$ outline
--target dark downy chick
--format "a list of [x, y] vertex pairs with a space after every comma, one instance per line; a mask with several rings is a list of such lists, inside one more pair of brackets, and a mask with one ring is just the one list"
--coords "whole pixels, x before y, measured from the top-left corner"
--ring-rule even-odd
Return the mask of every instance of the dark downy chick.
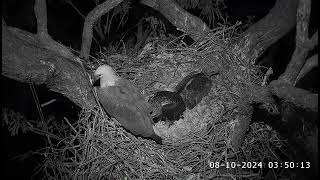
[[173, 124], [175, 120], [176, 121], [179, 120], [182, 114], [185, 110], [186, 109], [185, 104], [181, 96], [178, 94], [174, 92], [166, 91], [158, 91], [160, 92], [156, 92], [149, 100], [149, 104], [150, 103], [153, 110], [152, 114], [153, 120], [155, 123], [159, 121], [164, 121], [169, 124], [169, 126]]
[[216, 72], [209, 74], [202, 72], [200, 73], [192, 73], [187, 76], [183, 78], [181, 82], [179, 82], [175, 89], [175, 92], [179, 94], [182, 98], [185, 103], [186, 107], [189, 109], [193, 109], [203, 98], [203, 97], [207, 96], [211, 89], [212, 85], [212, 81], [210, 77], [218, 74], [220, 74]]

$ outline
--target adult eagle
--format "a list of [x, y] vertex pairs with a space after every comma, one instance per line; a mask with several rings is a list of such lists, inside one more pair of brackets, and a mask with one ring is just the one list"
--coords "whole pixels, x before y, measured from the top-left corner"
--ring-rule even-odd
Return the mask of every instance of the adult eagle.
[[162, 140], [159, 136], [155, 134], [153, 127], [153, 122], [150, 114], [152, 110], [149, 103], [144, 99], [137, 88], [130, 82], [118, 76], [115, 72], [109, 65], [103, 65], [98, 67], [94, 74], [98, 79], [98, 83], [94, 83], [93, 86], [99, 85], [96, 89], [98, 98], [100, 102], [108, 114], [117, 119], [118, 122], [126, 129], [135, 135], [142, 136], [147, 138], [151, 138], [159, 144], [162, 144]]

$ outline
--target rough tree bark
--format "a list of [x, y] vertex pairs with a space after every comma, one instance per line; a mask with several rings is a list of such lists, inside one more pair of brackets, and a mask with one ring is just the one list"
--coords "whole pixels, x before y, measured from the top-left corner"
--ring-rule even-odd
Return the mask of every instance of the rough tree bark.
[[[248, 63], [255, 64], [257, 59], [268, 47], [290, 31], [294, 27], [295, 23], [295, 17], [297, 6], [297, 0], [278, 0], [268, 14], [263, 18], [250, 27], [241, 37], [236, 44], [234, 44], [232, 49], [236, 57], [243, 61]], [[238, 110], [240, 112], [246, 112], [245, 114], [239, 113], [238, 118], [234, 127], [234, 132], [231, 139], [231, 143], [234, 149], [237, 150], [241, 147], [245, 134], [251, 121], [251, 117], [254, 109], [250, 107], [251, 102], [254, 102], [266, 104], [269, 106], [273, 104], [272, 100], [271, 95], [266, 88], [257, 87], [256, 85], [252, 85], [244, 89], [243, 93], [245, 97], [242, 98], [249, 101], [243, 102], [244, 106], [239, 107]]]
[[[8, 27], [2, 18], [2, 75], [3, 75], [21, 82], [31, 82], [37, 84], [45, 84], [51, 90], [63, 94], [76, 104], [83, 108], [92, 108], [96, 103], [92, 91], [89, 78], [83, 67], [81, 59], [73, 54], [71, 52], [68, 48], [52, 39], [48, 33], [47, 26], [47, 17], [46, 2], [42, 0], [36, 0], [35, 3], [34, 9], [37, 21], [37, 34], [33, 34], [16, 28]], [[112, 4], [104, 3], [96, 7], [87, 17], [83, 33], [82, 54], [84, 57], [88, 58], [91, 44], [92, 32], [92, 26], [96, 19], [121, 2], [121, 0], [117, 0]]]
[[51, 90], [63, 94], [76, 104], [84, 108], [92, 107], [95, 103], [94, 99], [91, 93], [87, 75], [84, 72], [81, 65], [77, 62], [71, 60], [57, 54], [54, 51], [46, 49], [42, 43], [36, 35], [14, 28], [8, 27], [2, 22], [2, 75], [13, 79], [22, 82], [38, 84], [45, 84]]
[[158, 11], [168, 19], [177, 29], [187, 33], [188, 34], [195, 40], [204, 35], [210, 30], [208, 26], [199, 18], [194, 16], [191, 14], [187, 12], [182, 8], [173, 0], [143, 0], [139, 3], [141, 3], [150, 7]]

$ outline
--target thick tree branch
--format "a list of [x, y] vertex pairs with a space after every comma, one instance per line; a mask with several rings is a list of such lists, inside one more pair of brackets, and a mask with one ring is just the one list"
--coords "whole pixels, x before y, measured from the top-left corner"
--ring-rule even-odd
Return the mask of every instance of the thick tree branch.
[[91, 91], [87, 75], [79, 64], [75, 62], [58, 55], [54, 52], [50, 51], [43, 47], [41, 41], [39, 41], [38, 36], [19, 29], [7, 27], [4, 22], [2, 24], [2, 75], [21, 82], [32, 82], [36, 84], [45, 84], [51, 90], [62, 94], [81, 107], [88, 108], [92, 107], [96, 103]]
[[314, 94], [302, 89], [294, 87], [280, 80], [276, 80], [271, 82], [269, 87], [272, 93], [273, 94], [287, 101], [292, 103], [297, 106], [301, 108], [308, 109], [317, 112], [318, 110], [318, 94]]
[[187, 12], [182, 8], [173, 0], [143, 0], [139, 3], [141, 3], [150, 7], [158, 11], [163, 15], [175, 26], [180, 30], [188, 34], [195, 40], [207, 33], [210, 30], [208, 26], [199, 18], [194, 16]]
[[122, 2], [124, 0], [112, 0], [110, 1], [106, 1], [101, 4], [97, 6], [89, 13], [85, 19], [85, 20], [82, 37], [81, 57], [85, 59], [86, 60], [88, 60], [90, 52], [93, 34], [93, 27], [95, 22], [103, 15]]
[[[274, 6], [266, 16], [256, 23], [249, 28], [242, 36], [236, 44], [232, 48], [234, 53], [237, 58], [244, 62], [254, 64], [257, 59], [271, 44], [275, 42], [287, 33], [294, 27], [295, 23], [295, 17], [297, 9], [298, 0], [277, 0]], [[269, 112], [277, 113], [278, 111], [273, 101], [270, 93], [266, 90], [260, 91], [257, 86], [252, 86], [245, 89], [243, 93], [244, 97], [243, 105], [238, 113], [238, 121], [236, 121], [234, 130], [232, 133], [231, 143], [234, 149], [234, 150], [238, 150], [240, 147], [248, 127], [251, 121], [253, 110], [250, 102], [263, 102], [264, 107], [270, 109]]]
[[[315, 59], [317, 56], [312, 57], [308, 63], [304, 64], [309, 51], [313, 49], [317, 43], [317, 32], [313, 35], [311, 39], [308, 38], [308, 31], [309, 19], [311, 7], [311, 0], [300, 0], [298, 9], [297, 14], [297, 24], [296, 43], [296, 47], [291, 59], [284, 73], [280, 76], [278, 80], [271, 82], [269, 87], [271, 92], [275, 95], [285, 100], [294, 104], [299, 107], [307, 109], [311, 109], [313, 111], [317, 111], [318, 103], [318, 94], [313, 94], [303, 89], [295, 88], [294, 86], [300, 73], [302, 78], [315, 64]], [[300, 72], [304, 65], [305, 64], [305, 68]]]
[[48, 35], [47, 24], [47, 12], [46, 1], [44, 0], [36, 0], [35, 3], [34, 9], [37, 22], [37, 32], [38, 36], [42, 37], [43, 36], [50, 36]]
[[37, 34], [32, 34], [16, 28], [7, 27], [3, 19], [2, 22], [2, 69], [3, 75], [21, 82], [32, 82], [36, 84], [46, 84], [50, 90], [61, 93], [69, 98], [73, 102], [81, 107], [86, 108], [92, 107], [95, 103], [92, 92], [91, 92], [89, 80], [80, 60], [78, 57], [71, 53], [71, 51], [63, 45], [53, 40], [48, 33], [47, 26], [47, 17], [46, 0], [36, 0], [34, 9], [37, 21]]
[[297, 23], [296, 30], [297, 28], [296, 37], [296, 47], [291, 59], [285, 71], [278, 79], [288, 84], [295, 85], [296, 79], [300, 72], [304, 64], [309, 51], [313, 49], [316, 44], [317, 41], [312, 40], [317, 37], [317, 32], [310, 40], [308, 37], [308, 31], [309, 19], [311, 8], [311, 0], [300, 0], [300, 1], [297, 13]]
[[297, 8], [298, 0], [277, 0], [274, 6], [266, 16], [259, 21], [253, 25], [243, 34], [241, 39], [234, 45], [234, 51], [240, 59], [251, 64], [255, 64], [257, 59], [270, 45], [274, 43], [286, 34], [295, 26], [296, 20], [295, 20]]
[[47, 24], [47, 16], [46, 1], [44, 0], [36, 0], [35, 3], [34, 9], [37, 21], [37, 36], [38, 40], [42, 47], [54, 52], [58, 55], [81, 64], [82, 64], [81, 60], [71, 52], [68, 48], [61, 44], [53, 40], [49, 34], [48, 35]]
[[297, 45], [301, 46], [303, 44], [308, 40], [309, 22], [311, 7], [311, 0], [300, 0], [299, 3], [297, 12], [297, 16], [296, 35], [296, 41]]

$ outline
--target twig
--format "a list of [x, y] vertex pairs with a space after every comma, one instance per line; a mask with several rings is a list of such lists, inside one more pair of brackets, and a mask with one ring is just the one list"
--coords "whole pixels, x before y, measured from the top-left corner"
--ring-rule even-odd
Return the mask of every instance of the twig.
[[56, 99], [53, 99], [51, 100], [41, 104], [41, 107], [44, 107], [56, 101]]

